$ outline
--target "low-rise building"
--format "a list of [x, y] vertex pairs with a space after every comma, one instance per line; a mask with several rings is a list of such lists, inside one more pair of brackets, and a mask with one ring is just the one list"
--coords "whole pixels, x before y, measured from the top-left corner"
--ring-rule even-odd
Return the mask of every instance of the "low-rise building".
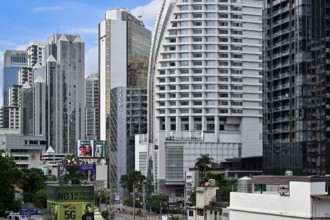
[[319, 219], [330, 219], [330, 196], [327, 192], [330, 185], [330, 176], [256, 176], [252, 178], [252, 184], [249, 188], [247, 181], [246, 189], [251, 188], [252, 189], [252, 193], [245, 193], [250, 190], [237, 190], [241, 192], [231, 192], [230, 197], [230, 206], [228, 207], [230, 220], [282, 220], [288, 220], [293, 219], [297, 220], [310, 219], [314, 220]]

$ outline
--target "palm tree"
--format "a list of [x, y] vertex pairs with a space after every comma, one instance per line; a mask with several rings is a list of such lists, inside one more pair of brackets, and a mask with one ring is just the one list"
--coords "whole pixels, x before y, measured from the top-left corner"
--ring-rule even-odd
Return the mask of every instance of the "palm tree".
[[201, 154], [199, 158], [196, 159], [195, 168], [199, 169], [200, 179], [203, 179], [205, 174], [206, 174], [206, 171], [210, 169], [211, 162], [213, 161], [213, 158], [210, 157], [209, 154]]

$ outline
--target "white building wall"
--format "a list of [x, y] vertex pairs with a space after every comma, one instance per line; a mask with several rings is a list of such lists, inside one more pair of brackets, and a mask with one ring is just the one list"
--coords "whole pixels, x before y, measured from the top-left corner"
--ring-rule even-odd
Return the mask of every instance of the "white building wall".
[[311, 195], [315, 194], [318, 195], [325, 195], [325, 183], [317, 182], [318, 183], [302, 182], [296, 182], [290, 181], [290, 192], [288, 196], [283, 196], [278, 193], [267, 194], [267, 191], [261, 194], [257, 193], [246, 193], [230, 192], [230, 220], [239, 220], [243, 219], [248, 220], [261, 220], [268, 219], [266, 220], [289, 219], [310, 219], [312, 216], [312, 204]]
[[106, 120], [102, 120], [102, 119], [106, 119], [106, 71], [106, 59], [107, 61], [106, 52], [106, 43], [107, 45], [106, 38], [106, 26], [107, 22], [106, 21], [102, 21], [99, 25], [99, 38], [100, 38], [99, 42], [100, 46], [99, 51], [99, 68], [100, 76], [99, 74], [100, 80], [100, 139], [102, 140], [106, 140]]

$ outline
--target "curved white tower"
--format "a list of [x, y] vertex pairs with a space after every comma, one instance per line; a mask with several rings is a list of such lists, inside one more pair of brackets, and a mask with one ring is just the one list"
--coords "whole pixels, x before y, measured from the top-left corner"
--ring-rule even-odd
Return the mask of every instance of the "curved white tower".
[[194, 166], [196, 159], [201, 154], [209, 154], [214, 158], [214, 162], [221, 162], [226, 158], [262, 155], [261, 135], [262, 131], [261, 98], [261, 61], [262, 29], [261, 25], [262, 5], [262, 0], [165, 0], [158, 20], [153, 42], [149, 70], [149, 142], [154, 151], [154, 176], [157, 190], [170, 194], [178, 191], [178, 186], [183, 183], [185, 171]]

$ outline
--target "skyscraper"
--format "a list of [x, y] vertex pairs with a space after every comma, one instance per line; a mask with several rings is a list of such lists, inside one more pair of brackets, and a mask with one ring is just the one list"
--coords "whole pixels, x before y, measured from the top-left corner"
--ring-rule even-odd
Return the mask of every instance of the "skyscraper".
[[48, 144], [54, 148], [57, 153], [74, 153], [76, 150], [75, 146], [77, 140], [84, 138], [85, 125], [84, 121], [85, 113], [85, 93], [84, 60], [84, 43], [79, 35], [55, 34], [49, 37], [45, 51], [47, 59], [46, 62], [47, 104], [48, 112], [48, 126], [47, 130], [48, 134]]
[[99, 140], [100, 138], [100, 126], [99, 107], [100, 103], [99, 102], [100, 98], [99, 79], [99, 74], [97, 73], [92, 73], [86, 77], [86, 99], [85, 132], [85, 136], [87, 140]]
[[158, 20], [151, 52], [149, 72], [149, 128], [149, 155], [153, 157], [154, 177], [156, 190], [169, 194], [183, 194], [184, 180], [184, 172], [193, 167], [198, 157], [202, 154], [208, 154], [217, 162], [221, 162], [226, 158], [262, 155], [262, 90], [261, 77], [262, 63], [262, 24], [261, 18], [262, 12], [262, 0], [227, 1], [201, 0], [165, 0], [163, 4]]
[[18, 78], [19, 70], [23, 67], [27, 67], [27, 55], [25, 51], [15, 50], [7, 50], [4, 54], [4, 58], [3, 79], [2, 94], [3, 102], [3, 106], [8, 106], [8, 91], [10, 86], [19, 84], [18, 83]]
[[330, 25], [329, 21], [330, 7], [329, 2], [320, 0], [303, 0], [299, 1], [285, 0], [280, 1], [266, 0], [264, 4], [264, 92], [264, 140], [263, 144], [264, 158], [264, 169], [266, 174], [282, 174], [288, 169], [299, 175], [323, 175], [330, 172], [330, 152], [329, 148], [330, 132], [330, 107], [329, 48]]
[[99, 59], [100, 81], [100, 118], [105, 119], [100, 121], [100, 136], [102, 140], [106, 140], [110, 150], [109, 154], [110, 158], [110, 179], [113, 180], [113, 187], [117, 187], [118, 194], [122, 196], [123, 192], [119, 184], [120, 176], [134, 170], [135, 134], [146, 133], [147, 127], [147, 94], [147, 72], [151, 40], [151, 31], [145, 28], [143, 22], [124, 9], [114, 9], [106, 11], [105, 20], [99, 24]]

